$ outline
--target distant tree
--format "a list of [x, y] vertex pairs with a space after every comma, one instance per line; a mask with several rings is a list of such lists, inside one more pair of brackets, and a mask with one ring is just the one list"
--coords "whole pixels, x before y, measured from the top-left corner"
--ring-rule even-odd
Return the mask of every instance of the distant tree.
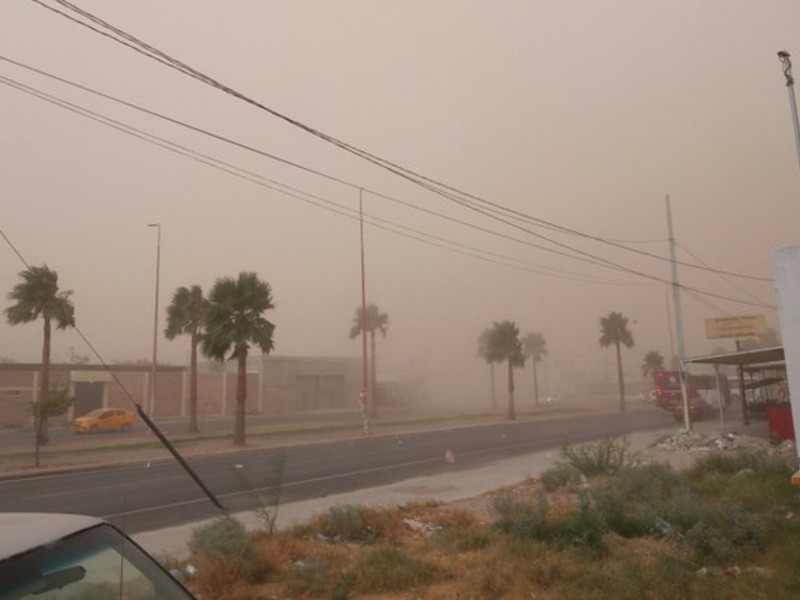
[[748, 350], [778, 346], [782, 344], [780, 332], [770, 326], [761, 334], [754, 337], [742, 339], [740, 343], [740, 348], [743, 350]]
[[210, 292], [205, 319], [205, 332], [201, 341], [202, 352], [205, 356], [220, 361], [236, 359], [237, 363], [236, 412], [233, 443], [237, 445], [245, 445], [245, 421], [247, 390], [246, 367], [248, 352], [252, 343], [267, 354], [275, 347], [273, 337], [275, 326], [263, 317], [263, 312], [274, 308], [269, 284], [258, 279], [256, 273], [242, 271], [237, 278], [218, 278]]
[[665, 361], [664, 357], [657, 351], [648, 351], [644, 357], [643, 363], [641, 366], [643, 376], [651, 378], [655, 380], [656, 373], [664, 369]]
[[77, 354], [74, 347], [70, 347], [68, 350], [67, 360], [68, 364], [83, 365], [89, 364], [90, 360], [89, 356], [85, 354]]
[[349, 332], [349, 339], [354, 339], [361, 336], [362, 326], [369, 335], [370, 343], [370, 365], [369, 388], [367, 392], [370, 413], [373, 418], [377, 415], [377, 398], [376, 394], [377, 390], [376, 373], [376, 353], [375, 334], [379, 331], [384, 338], [387, 334], [389, 322], [389, 316], [385, 313], [381, 313], [377, 305], [369, 303], [366, 307], [366, 319], [362, 319], [362, 308], [357, 306], [353, 320], [353, 324]]
[[499, 362], [506, 361], [508, 368], [508, 417], [511, 421], [516, 419], [514, 400], [514, 383], [513, 368], [524, 366], [525, 359], [522, 349], [522, 345], [519, 339], [519, 330], [514, 322], [507, 320], [499, 323], [495, 322], [490, 331], [488, 343], [490, 355], [498, 357]]
[[31, 413], [34, 420], [35, 440], [35, 466], [40, 467], [40, 445], [48, 443], [47, 424], [49, 419], [66, 413], [73, 404], [74, 399], [67, 388], [55, 388], [48, 390], [46, 397], [42, 397], [31, 403]]
[[[50, 368], [52, 324], [59, 330], [75, 326], [74, 307], [70, 299], [72, 292], [59, 289], [57, 272], [44, 265], [40, 267], [29, 267], [18, 274], [22, 279], [8, 295], [8, 299], [16, 302], [5, 310], [6, 317], [9, 324], [14, 325], [32, 322], [41, 318], [43, 322], [43, 338], [41, 371], [37, 401], [46, 402], [50, 388]], [[37, 449], [39, 443], [48, 443], [46, 414], [42, 420], [37, 437]]]
[[167, 325], [164, 332], [166, 337], [171, 340], [179, 335], [186, 334], [190, 336], [190, 386], [189, 397], [190, 411], [189, 432], [198, 432], [197, 413], [197, 351], [201, 340], [207, 306], [207, 301], [204, 297], [201, 287], [193, 284], [192, 288], [180, 287], [175, 290], [171, 303], [167, 308]]
[[540, 404], [537, 371], [537, 363], [541, 361], [547, 354], [546, 342], [544, 336], [540, 333], [536, 332], [532, 332], [527, 334], [522, 341], [523, 349], [523, 353], [526, 358], [531, 358], [533, 377], [535, 406], [539, 407]]
[[628, 319], [618, 312], [612, 312], [605, 317], [600, 317], [601, 334], [599, 341], [601, 347], [615, 346], [616, 352], [620, 398], [620, 411], [626, 411], [624, 380], [621, 357], [621, 345], [625, 345], [628, 349], [634, 346], [633, 336], [627, 327], [628, 323]]
[[497, 409], [494, 363], [501, 362], [501, 358], [493, 354], [494, 350], [490, 345], [492, 331], [490, 327], [481, 333], [478, 339], [478, 347], [477, 356], [486, 361], [490, 369], [490, 377], [491, 393], [492, 409]]

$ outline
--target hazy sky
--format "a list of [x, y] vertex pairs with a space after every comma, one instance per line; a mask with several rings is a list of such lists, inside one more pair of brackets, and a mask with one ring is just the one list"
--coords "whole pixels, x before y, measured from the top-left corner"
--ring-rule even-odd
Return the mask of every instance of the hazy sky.
[[[81, 7], [282, 114], [426, 176], [525, 215], [662, 256], [668, 255], [664, 196], [670, 193], [680, 260], [770, 279], [772, 248], [800, 242], [800, 180], [784, 77], [776, 53], [784, 49], [797, 56], [800, 77], [800, 4], [792, 0], [389, 1], [140, 0], [136, 2], [75, 0]], [[669, 354], [667, 284], [545, 251], [580, 251], [668, 281], [670, 264], [505, 215], [502, 223], [424, 190], [245, 103], [166, 67], [27, 0], [4, 1], [0, 7], [0, 56], [43, 70], [346, 181], [340, 184], [106, 101], [0, 60], [0, 76], [18, 82], [273, 181], [357, 211], [360, 185], [366, 214], [405, 236], [368, 224], [365, 231], [368, 298], [391, 316], [389, 335], [379, 342], [379, 372], [395, 376], [415, 368], [446, 384], [435, 393], [455, 397], [482, 394], [485, 368], [475, 357], [476, 337], [495, 320], [512, 319], [524, 331], [542, 331], [550, 349], [549, 370], [554, 381], [576, 366], [613, 376], [613, 351], [599, 348], [599, 317], [618, 310], [629, 317], [637, 346], [624, 354], [632, 372], [649, 349]], [[107, 361], [151, 357], [157, 240], [154, 222], [162, 225], [159, 330], [174, 288], [198, 284], [208, 292], [216, 278], [254, 270], [274, 288], [277, 355], [358, 355], [360, 347], [346, 336], [360, 298], [358, 222], [187, 158], [1, 84], [0, 227], [28, 262], [57, 269], [62, 288], [73, 290], [77, 324]], [[761, 312], [777, 327], [777, 311], [694, 293], [682, 296], [688, 355], [701, 354], [720, 344], [704, 339], [704, 318]], [[776, 302], [772, 283], [680, 268], [681, 283], [705, 292], [770, 306]], [[37, 362], [41, 344], [41, 324], [12, 327], [0, 322], [0, 356]], [[0, 239], [0, 286], [5, 300], [24, 266], [10, 246]], [[54, 335], [53, 359], [90, 353], [74, 331]], [[159, 355], [174, 364], [185, 363], [189, 340], [159, 341]]]

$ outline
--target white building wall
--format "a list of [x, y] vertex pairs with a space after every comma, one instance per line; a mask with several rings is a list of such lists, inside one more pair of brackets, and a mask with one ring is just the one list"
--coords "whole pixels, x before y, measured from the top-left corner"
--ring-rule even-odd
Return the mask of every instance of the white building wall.
[[774, 278], [777, 292], [779, 315], [787, 373], [787, 383], [789, 388], [795, 435], [795, 446], [800, 454], [800, 246], [776, 248], [773, 252]]

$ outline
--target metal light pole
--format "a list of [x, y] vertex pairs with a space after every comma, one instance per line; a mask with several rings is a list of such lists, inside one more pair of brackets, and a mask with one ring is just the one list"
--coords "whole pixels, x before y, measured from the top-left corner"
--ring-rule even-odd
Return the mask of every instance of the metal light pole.
[[790, 54], [785, 51], [779, 51], [778, 56], [783, 66], [783, 72], [786, 79], [786, 84], [788, 92], [795, 137], [798, 165], [800, 168], [800, 125], [798, 122], [798, 114], [794, 89], [794, 82], [791, 70], [791, 65]]
[[150, 406], [149, 415], [154, 417], [155, 409], [156, 387], [157, 346], [158, 336], [158, 320], [159, 298], [160, 262], [161, 223], [149, 223], [148, 227], [155, 227], [157, 230], [157, 247], [156, 260], [154, 314], [153, 339], [152, 365], [150, 389]]
[[683, 330], [683, 324], [680, 289], [680, 285], [678, 279], [678, 275], [671, 209], [670, 196], [666, 195], [666, 206], [668, 233], [672, 274], [673, 305], [675, 312], [675, 322], [678, 352], [679, 373], [681, 382], [683, 417], [684, 428], [690, 431], [692, 427], [689, 410], [689, 401], [686, 386], [686, 377], [682, 360], [686, 357]]
[[368, 383], [366, 323], [366, 295], [365, 272], [364, 232], [363, 209], [363, 189], [359, 189], [360, 260], [361, 288], [361, 317], [360, 321], [361, 329], [362, 355], [362, 390], [359, 397], [362, 412], [363, 426], [365, 433], [370, 433], [368, 416], [373, 407], [374, 400], [370, 392]]

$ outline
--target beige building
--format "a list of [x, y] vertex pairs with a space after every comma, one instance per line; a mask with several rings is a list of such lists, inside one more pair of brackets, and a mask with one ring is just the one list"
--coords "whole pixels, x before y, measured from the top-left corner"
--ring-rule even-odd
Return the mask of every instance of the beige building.
[[[361, 383], [361, 361], [355, 358], [258, 356], [248, 361], [247, 386], [247, 413], [275, 414], [308, 411], [324, 411], [354, 408]], [[101, 365], [53, 364], [51, 368], [51, 386], [68, 387], [76, 400], [67, 418], [83, 415], [96, 408], [107, 407], [133, 408], [134, 402], [157, 419], [188, 417], [189, 373], [186, 367], [158, 366], [155, 377], [155, 399], [151, 402], [152, 369], [146, 365], [112, 365], [107, 369]], [[34, 363], [2, 363], [0, 367], [0, 427], [23, 427], [31, 424], [30, 406], [38, 387], [41, 365]], [[236, 378], [235, 363], [208, 363], [201, 365], [198, 374], [198, 417], [233, 415], [235, 411]]]

